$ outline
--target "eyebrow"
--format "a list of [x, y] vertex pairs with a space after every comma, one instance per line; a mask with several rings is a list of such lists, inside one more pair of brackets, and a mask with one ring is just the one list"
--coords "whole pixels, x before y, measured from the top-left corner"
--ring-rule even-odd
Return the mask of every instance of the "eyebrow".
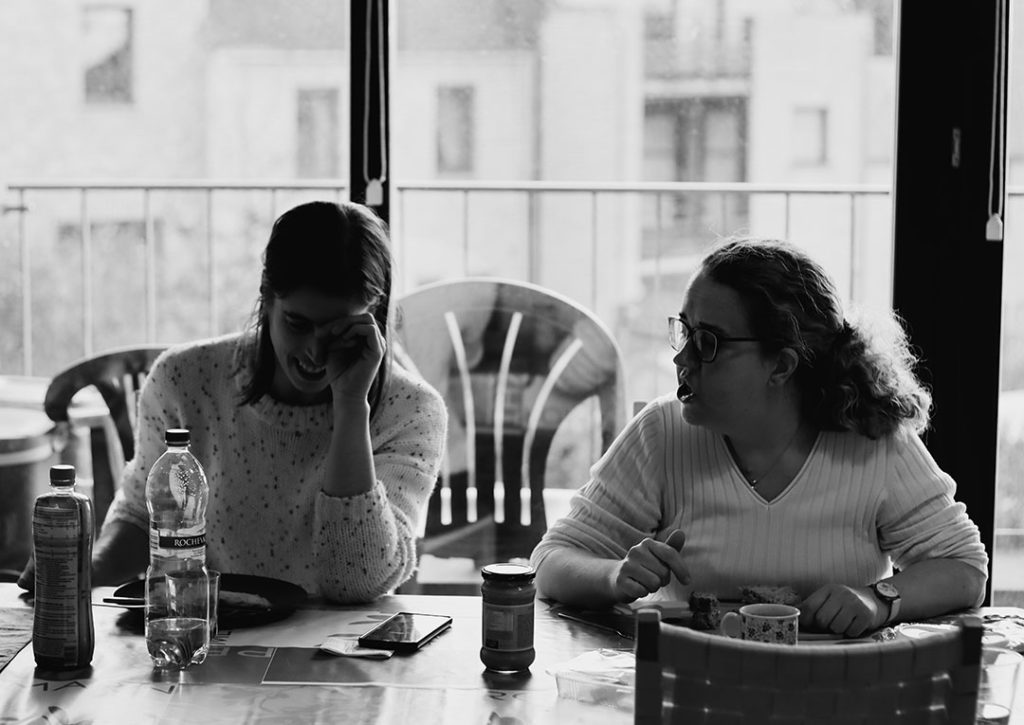
[[728, 332], [719, 326], [712, 323], [705, 323], [694, 325], [691, 324], [688, 317], [684, 312], [680, 311], [678, 315], [680, 319], [689, 324], [695, 329], [702, 329], [726, 336]]

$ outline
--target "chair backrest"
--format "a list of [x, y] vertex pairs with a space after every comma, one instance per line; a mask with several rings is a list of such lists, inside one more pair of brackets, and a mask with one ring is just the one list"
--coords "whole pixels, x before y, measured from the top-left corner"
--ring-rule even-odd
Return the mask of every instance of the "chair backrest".
[[497, 523], [497, 560], [528, 555], [547, 527], [543, 498], [547, 458], [555, 433], [574, 409], [588, 399], [595, 400], [600, 420], [596, 444], [604, 452], [622, 426], [625, 406], [621, 354], [609, 330], [591, 312], [569, 299], [540, 286], [496, 278], [467, 278], [424, 286], [399, 299], [396, 324], [396, 358], [411, 367], [440, 391], [449, 408], [449, 439], [443, 474], [427, 514], [426, 537], [492, 517]]
[[645, 609], [637, 614], [635, 721], [638, 725], [670, 723], [753, 723], [794, 725], [804, 723], [885, 724], [948, 723], [952, 725], [974, 724], [980, 668], [982, 624], [978, 617], [964, 617], [958, 628], [928, 637], [882, 642], [785, 646], [744, 641], [663, 623], [657, 610]]
[[48, 417], [57, 424], [57, 435], [63, 437], [69, 435], [70, 420], [69, 409], [72, 400], [79, 391], [92, 385], [99, 392], [109, 411], [110, 419], [119, 446], [111, 439], [104, 426], [93, 427], [90, 432], [97, 525], [102, 521], [124, 462], [133, 458], [138, 394], [144, 380], [156, 358], [168, 347], [154, 344], [116, 348], [78, 360], [54, 376], [47, 389], [44, 400], [44, 409]]

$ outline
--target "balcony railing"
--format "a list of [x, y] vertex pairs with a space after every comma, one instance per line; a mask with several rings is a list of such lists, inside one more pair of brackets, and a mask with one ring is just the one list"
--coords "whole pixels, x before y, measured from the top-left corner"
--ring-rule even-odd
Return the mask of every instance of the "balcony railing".
[[[799, 242], [823, 258], [849, 302], [885, 305], [891, 298], [891, 201], [888, 186], [847, 184], [499, 182], [432, 181], [399, 181], [394, 186], [392, 235], [396, 251], [396, 295], [433, 280], [479, 274], [507, 276], [550, 286], [594, 309], [620, 337], [636, 399], [648, 399], [663, 389], [669, 365], [651, 347], [664, 348], [660, 314], [676, 307], [685, 280], [703, 249], [717, 237], [746, 229]], [[0, 314], [6, 333], [0, 341], [0, 374], [49, 375], [73, 359], [116, 344], [180, 341], [235, 330], [252, 307], [259, 275], [259, 256], [274, 217], [296, 203], [315, 198], [344, 199], [347, 187], [336, 180], [53, 181], [9, 183], [0, 226]], [[1024, 187], [1010, 188], [1009, 214], [1024, 200]]]

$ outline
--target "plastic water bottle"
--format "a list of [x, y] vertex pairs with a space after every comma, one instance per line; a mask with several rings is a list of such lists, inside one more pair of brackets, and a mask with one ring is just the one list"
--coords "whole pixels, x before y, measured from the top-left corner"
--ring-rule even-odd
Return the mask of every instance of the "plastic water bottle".
[[208, 616], [180, 616], [169, 610], [165, 577], [169, 572], [188, 571], [205, 578], [206, 574], [206, 511], [209, 491], [206, 476], [199, 462], [189, 449], [190, 438], [189, 431], [184, 429], [167, 429], [165, 436], [167, 450], [156, 460], [147, 478], [146, 497], [150, 520], [150, 563], [146, 575], [145, 634], [148, 652], [157, 668], [184, 668], [204, 661], [209, 647], [210, 636]]
[[88, 497], [75, 491], [76, 473], [73, 465], [55, 465], [50, 468], [50, 491], [37, 496], [34, 504], [32, 523], [35, 569], [35, 585], [32, 644], [37, 667], [43, 672], [69, 672], [88, 669], [93, 655], [95, 639], [91, 603], [91, 562], [94, 522], [93, 505]]

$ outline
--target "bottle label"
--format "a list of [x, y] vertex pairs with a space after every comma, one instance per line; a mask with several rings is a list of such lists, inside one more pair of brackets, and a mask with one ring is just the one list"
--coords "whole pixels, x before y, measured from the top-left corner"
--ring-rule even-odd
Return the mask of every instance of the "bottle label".
[[162, 535], [158, 535], [157, 545], [161, 548], [166, 549], [192, 549], [206, 546], [206, 539], [205, 534], [186, 536]]
[[156, 551], [163, 555], [173, 555], [177, 552], [186, 552], [194, 555], [199, 550], [206, 550], [206, 538], [205, 531], [179, 532], [151, 527], [150, 532], [150, 545], [151, 551]]
[[59, 660], [71, 666], [78, 661], [80, 640], [78, 611], [80, 579], [80, 560], [84, 555], [82, 524], [79, 509], [51, 507], [40, 500], [33, 510], [33, 536], [35, 563], [35, 592], [33, 634], [33, 648], [35, 656]]
[[514, 605], [496, 605], [483, 603], [482, 621], [483, 629], [482, 636], [483, 646], [490, 649], [505, 651], [523, 651], [533, 647], [534, 633], [534, 604], [532, 600], [528, 604]]

